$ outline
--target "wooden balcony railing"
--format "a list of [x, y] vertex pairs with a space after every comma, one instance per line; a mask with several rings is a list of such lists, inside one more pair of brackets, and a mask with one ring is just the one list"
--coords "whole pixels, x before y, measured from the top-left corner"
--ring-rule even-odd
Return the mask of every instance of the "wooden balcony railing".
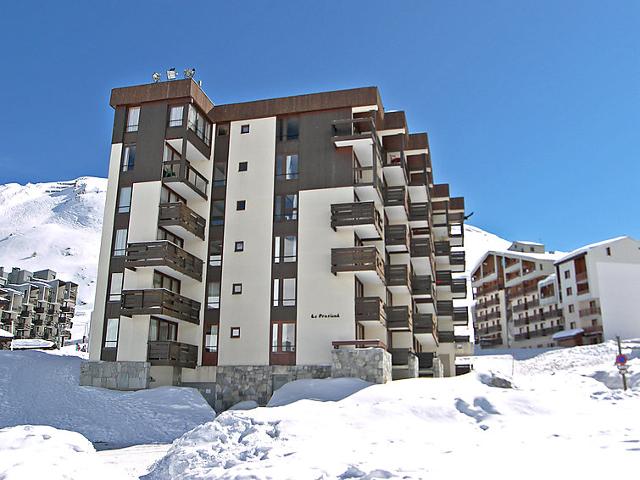
[[432, 281], [431, 276], [427, 275], [414, 275], [411, 280], [412, 292], [413, 295], [433, 295], [433, 285]]
[[557, 326], [544, 328], [521, 333], [514, 335], [514, 339], [517, 341], [540, 337], [550, 335], [564, 330], [564, 326], [560, 325]]
[[410, 356], [415, 355], [413, 349], [408, 348], [401, 349], [398, 348], [394, 349], [388, 349], [392, 357], [392, 366], [403, 366], [408, 365]]
[[352, 203], [331, 204], [331, 226], [334, 230], [338, 227], [366, 225], [374, 225], [379, 234], [382, 235], [382, 219], [380, 214], [376, 208], [374, 202], [356, 202]]
[[199, 324], [200, 303], [176, 293], [166, 289], [143, 289], [139, 290], [126, 290], [122, 292], [121, 307], [121, 315], [129, 317], [133, 315], [154, 315], [168, 317], [179, 320], [183, 320], [195, 324]]
[[149, 341], [148, 346], [147, 359], [152, 365], [165, 366], [172, 366], [190, 368], [195, 368], [197, 364], [198, 354], [198, 346], [172, 341]]
[[388, 287], [397, 286], [404, 286], [411, 287], [410, 269], [408, 265], [401, 264], [399, 265], [387, 265], [385, 273], [386, 282]]
[[438, 339], [440, 343], [455, 343], [455, 335], [453, 331], [438, 331]]
[[355, 316], [356, 322], [378, 322], [386, 326], [386, 316], [385, 314], [384, 303], [380, 297], [359, 297], [355, 299]]
[[431, 218], [431, 213], [429, 203], [425, 202], [423, 203], [409, 203], [409, 221], [427, 221]]
[[160, 204], [159, 209], [158, 226], [177, 226], [186, 230], [196, 236], [204, 240], [206, 222], [204, 218], [197, 214], [185, 204], [181, 202], [171, 203]]
[[165, 266], [197, 280], [202, 280], [202, 275], [203, 261], [192, 255], [173, 243], [166, 240], [158, 241], [134, 243], [129, 244], [126, 251], [125, 262], [125, 267], [129, 268], [157, 266]]
[[453, 301], [449, 300], [441, 300], [436, 302], [436, 311], [439, 316], [453, 316], [454, 312]]
[[390, 330], [396, 330], [411, 331], [412, 327], [412, 317], [411, 312], [408, 306], [387, 306], [385, 307], [387, 322], [387, 328]]
[[452, 293], [456, 294], [459, 296], [461, 294], [466, 297], [467, 293], [467, 283], [465, 278], [456, 278], [451, 280], [451, 289]]
[[429, 257], [431, 253], [431, 244], [429, 238], [412, 238], [410, 245], [410, 255], [413, 257]]
[[195, 169], [191, 165], [189, 161], [183, 159], [163, 162], [163, 182], [167, 183], [176, 182], [184, 183], [197, 193], [206, 199], [207, 193], [208, 180]]
[[454, 307], [453, 312], [453, 321], [454, 325], [463, 326], [468, 325], [469, 319], [468, 307], [464, 306], [462, 307]]
[[403, 247], [409, 250], [410, 246], [410, 230], [406, 224], [402, 224], [400, 225], [387, 225], [385, 228], [385, 244], [388, 246], [396, 246]]
[[384, 190], [384, 203], [385, 207], [400, 206], [404, 206], [408, 212], [408, 197], [406, 188], [403, 186], [395, 186], [393, 187], [386, 187]]
[[413, 330], [414, 334], [433, 334], [437, 337], [437, 326], [434, 320], [433, 315], [429, 314], [414, 314], [413, 319]]
[[580, 318], [581, 318], [594, 315], [600, 315], [601, 313], [601, 308], [598, 306], [594, 306], [589, 308], [581, 309], [579, 310], [579, 314]]
[[334, 248], [331, 251], [331, 272], [334, 274], [341, 272], [376, 271], [380, 279], [384, 279], [384, 262], [383, 258], [376, 247], [370, 246], [358, 247]]

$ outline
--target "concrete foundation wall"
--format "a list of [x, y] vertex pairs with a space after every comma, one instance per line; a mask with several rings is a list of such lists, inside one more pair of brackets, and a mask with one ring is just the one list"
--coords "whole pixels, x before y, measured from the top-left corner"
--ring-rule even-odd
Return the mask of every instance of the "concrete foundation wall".
[[[331, 351], [332, 358], [331, 377], [335, 378], [344, 377], [353, 377], [374, 383], [386, 383], [392, 380], [392, 369], [391, 354], [380, 348], [362, 348], [358, 349], [335, 349]], [[417, 375], [417, 359], [416, 361], [416, 377]]]
[[105, 388], [117, 390], [137, 390], [149, 388], [150, 382], [150, 364], [147, 362], [120, 361], [116, 362], [94, 361], [90, 361], [81, 363], [80, 382], [80, 386], [89, 386]]

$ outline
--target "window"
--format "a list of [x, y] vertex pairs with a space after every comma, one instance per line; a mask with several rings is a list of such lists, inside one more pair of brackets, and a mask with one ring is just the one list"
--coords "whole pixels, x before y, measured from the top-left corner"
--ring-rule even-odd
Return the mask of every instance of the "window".
[[162, 186], [160, 199], [160, 203], [164, 204], [167, 203], [186, 203], [185, 199], [174, 192], [165, 186]]
[[184, 244], [184, 240], [170, 232], [160, 227], [159, 226], [157, 233], [157, 240], [166, 240], [182, 248], [183, 248]]
[[296, 306], [296, 278], [285, 278], [283, 279], [274, 279], [273, 284], [273, 306]]
[[297, 220], [297, 194], [288, 194], [286, 195], [277, 195], [275, 198], [275, 219], [280, 221], [283, 220]]
[[200, 111], [193, 105], [189, 105], [188, 128], [194, 132], [206, 145], [210, 145], [211, 139], [211, 129], [212, 125]]
[[104, 348], [117, 348], [118, 337], [119, 325], [119, 318], [108, 318], [107, 321]]
[[124, 146], [121, 168], [122, 172], [133, 170], [135, 163], [136, 145], [134, 144]]
[[177, 341], [177, 334], [178, 324], [164, 320], [151, 317], [149, 331], [149, 341]]
[[295, 352], [295, 323], [288, 323], [278, 322], [272, 324], [272, 353], [278, 353]]
[[109, 301], [114, 301], [119, 302], [121, 299], [121, 295], [123, 286], [123, 282], [124, 272], [116, 272], [111, 274], [110, 282], [109, 297]]
[[297, 259], [297, 238], [294, 234], [290, 236], [278, 236], [274, 237], [274, 263], [280, 263], [282, 262], [286, 263], [295, 262]]
[[242, 294], [242, 283], [234, 283], [232, 286], [232, 293], [233, 295], [237, 295]]
[[216, 200], [212, 202], [211, 225], [224, 225], [224, 208], [225, 204], [224, 200]]
[[225, 125], [218, 125], [217, 128], [217, 136], [224, 136], [228, 135], [228, 128], [229, 128], [227, 124], [223, 124]]
[[183, 122], [183, 111], [184, 107], [181, 105], [179, 106], [171, 106], [169, 116], [169, 127], [177, 127], [182, 126]]
[[570, 278], [570, 272], [571, 271], [567, 270], [565, 271], [564, 272], [564, 278], [566, 279]]
[[299, 135], [299, 122], [298, 118], [294, 117], [287, 118], [280, 118], [277, 123], [276, 130], [276, 136], [277, 140], [281, 141], [298, 139]]
[[570, 322], [570, 329], [575, 329], [576, 327], [576, 322]]
[[181, 283], [180, 281], [170, 276], [160, 272], [154, 270], [153, 281], [153, 288], [158, 289], [165, 289], [178, 294], [180, 293], [180, 289]]
[[209, 256], [209, 266], [221, 266], [222, 256], [222, 240], [211, 240], [209, 248], [210, 249]]
[[278, 155], [276, 158], [276, 178], [279, 180], [290, 180], [298, 178], [298, 167], [299, 163], [297, 154], [293, 154], [289, 155]]
[[244, 200], [238, 200], [236, 206], [237, 211], [242, 211], [246, 209], [246, 201]]
[[140, 112], [140, 106], [136, 107], [130, 107], [127, 112], [127, 119], [126, 132], [134, 132], [138, 131]]
[[122, 187], [119, 194], [118, 209], [118, 213], [129, 213], [131, 205], [131, 197], [132, 187]]
[[606, 249], [606, 254], [607, 256], [611, 256], [611, 249], [612, 248], [608, 247]]
[[117, 229], [115, 233], [115, 239], [114, 243], [113, 256], [124, 256], [126, 252], [127, 245], [128, 229]]
[[220, 282], [209, 282], [207, 285], [207, 309], [220, 309]]
[[233, 338], [240, 338], [240, 327], [231, 327], [230, 332], [230, 337]]
[[241, 125], [241, 134], [248, 134], [250, 130], [250, 125], [248, 124], [243, 124], [245, 125]]
[[572, 289], [571, 287], [567, 287], [566, 290], [566, 292], [567, 296], [571, 296], [573, 294]]
[[205, 351], [211, 353], [216, 353], [218, 350], [218, 325], [210, 325], [210, 327], [206, 334], [205, 339]]
[[237, 241], [235, 242], [234, 251], [236, 252], [240, 252], [244, 251], [244, 241]]
[[222, 187], [226, 185], [226, 163], [214, 163], [214, 168], [213, 187]]
[[574, 305], [572, 304], [571, 303], [568, 307], [568, 309], [569, 313], [573, 313], [574, 311]]
[[239, 162], [238, 172], [243, 172], [248, 170], [248, 162], [244, 161], [243, 162]]

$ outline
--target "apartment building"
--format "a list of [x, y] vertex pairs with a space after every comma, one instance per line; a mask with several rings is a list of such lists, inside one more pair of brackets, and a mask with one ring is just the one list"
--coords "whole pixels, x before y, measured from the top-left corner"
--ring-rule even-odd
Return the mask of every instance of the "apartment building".
[[196, 387], [219, 409], [250, 398], [265, 403], [273, 390], [289, 380], [344, 374], [371, 378], [364, 370], [378, 369], [383, 379], [455, 374], [455, 356], [469, 352], [469, 338], [455, 333], [455, 327], [468, 325], [467, 308], [454, 306], [454, 300], [466, 297], [466, 282], [461, 276], [465, 265], [463, 242], [464, 199], [450, 196], [447, 184], [434, 184], [427, 133], [409, 133], [404, 111], [384, 111], [378, 89], [370, 87], [215, 106], [195, 81], [188, 79], [113, 89], [110, 103], [115, 111], [107, 195], [95, 305], [91, 323], [90, 362], [83, 366], [82, 383], [124, 389], [183, 384]]
[[561, 255], [545, 251], [543, 244], [519, 241], [514, 243], [505, 251], [490, 251], [485, 254], [472, 274], [472, 284], [474, 292], [474, 331], [476, 346], [484, 349], [491, 348], [538, 348], [554, 346], [553, 334], [564, 329], [564, 319], [559, 305], [558, 288], [556, 283], [554, 262]]
[[73, 282], [64, 281], [56, 278], [56, 272], [49, 270], [42, 270], [34, 273], [14, 267], [11, 271], [6, 271], [0, 266], [0, 329], [10, 332], [15, 339], [41, 339], [53, 342], [59, 346], [63, 346], [64, 340], [71, 337], [70, 330], [75, 312], [78, 285]]
[[627, 236], [623, 236], [584, 246], [567, 254], [555, 263], [563, 314], [566, 321], [566, 331], [554, 336], [560, 346], [568, 346], [597, 343], [620, 336], [622, 338], [640, 338], [640, 316], [637, 305], [640, 288], [640, 242]]

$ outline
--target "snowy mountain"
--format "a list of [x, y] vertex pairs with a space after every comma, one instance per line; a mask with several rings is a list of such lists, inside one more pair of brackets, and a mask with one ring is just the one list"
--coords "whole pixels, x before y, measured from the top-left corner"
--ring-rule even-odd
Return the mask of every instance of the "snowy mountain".
[[464, 235], [466, 258], [466, 266], [465, 273], [468, 277], [488, 250], [505, 250], [513, 243], [498, 236], [471, 225], [465, 224], [464, 229]]
[[49, 268], [57, 272], [59, 278], [76, 282], [79, 286], [79, 300], [72, 334], [74, 338], [82, 336], [93, 306], [102, 223], [107, 183], [106, 179], [91, 177], [81, 177], [76, 180], [22, 185], [15, 183], [0, 185], [0, 265], [6, 268], [17, 267], [31, 271]]

